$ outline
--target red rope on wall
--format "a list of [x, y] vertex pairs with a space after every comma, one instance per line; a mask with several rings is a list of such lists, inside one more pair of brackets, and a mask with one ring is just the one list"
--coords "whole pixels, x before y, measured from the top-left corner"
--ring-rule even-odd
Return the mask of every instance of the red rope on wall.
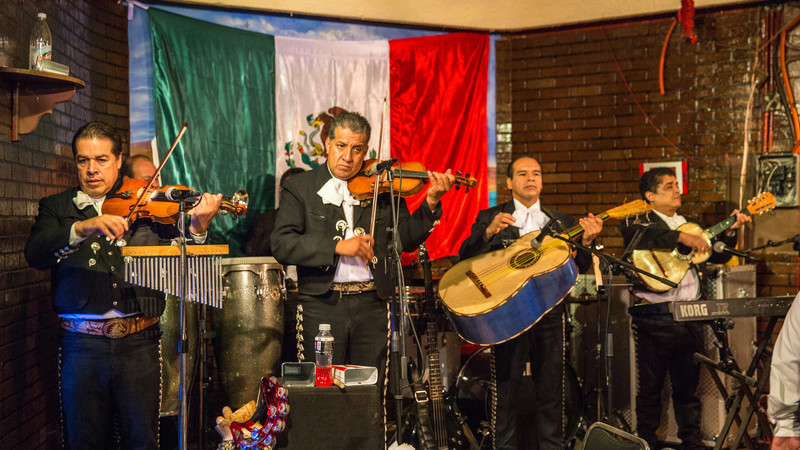
[[617, 70], [620, 75], [623, 82], [637, 107], [644, 116], [646, 120], [651, 126], [666, 143], [686, 157], [689, 160], [696, 164], [703, 165], [702, 163], [692, 157], [681, 149], [668, 138], [663, 133], [654, 123], [639, 102], [635, 94], [632, 90], [622, 70], [614, 50], [608, 37], [607, 31], [603, 29], [605, 41], [613, 58]]
[[664, 82], [664, 78], [663, 74], [664, 72], [665, 58], [666, 52], [670, 38], [679, 20], [674, 19], [666, 36], [662, 49], [659, 67], [659, 86], [661, 95], [665, 95]]

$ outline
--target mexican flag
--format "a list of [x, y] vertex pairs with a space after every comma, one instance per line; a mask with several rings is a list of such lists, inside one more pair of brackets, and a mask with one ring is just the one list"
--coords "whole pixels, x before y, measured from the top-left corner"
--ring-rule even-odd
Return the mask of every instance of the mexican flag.
[[[479, 210], [488, 206], [486, 182], [487, 169], [486, 100], [489, 35], [460, 33], [417, 38], [376, 41], [327, 41], [265, 35], [203, 22], [151, 8], [149, 12], [153, 53], [155, 110], [158, 149], [167, 149], [185, 121], [190, 127], [163, 174], [166, 183], [189, 185], [201, 190], [229, 195], [240, 188], [250, 193], [250, 215], [274, 207], [279, 177], [290, 167], [312, 168], [326, 163], [324, 144], [332, 118], [341, 111], [359, 112], [369, 120], [372, 127], [369, 158], [397, 158], [402, 162], [421, 162], [429, 171], [459, 170], [476, 178], [479, 184], [468, 192], [449, 192], [442, 200], [444, 216], [427, 243], [431, 259], [456, 254]], [[247, 239], [247, 218], [238, 221], [215, 219], [212, 231], [240, 255], [237, 243]], [[407, 200], [413, 212], [425, 198], [425, 191]]]

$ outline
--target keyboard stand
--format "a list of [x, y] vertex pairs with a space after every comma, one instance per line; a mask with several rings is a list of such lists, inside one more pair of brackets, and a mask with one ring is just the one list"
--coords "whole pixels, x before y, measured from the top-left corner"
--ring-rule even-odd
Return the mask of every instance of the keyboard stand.
[[[741, 373], [729, 349], [724, 319], [715, 319], [712, 326], [721, 344], [720, 351], [720, 363], [716, 362], [700, 354], [695, 353], [695, 360], [701, 362], [708, 367], [710, 373], [721, 394], [726, 400], [726, 419], [722, 428], [716, 439], [714, 450], [722, 449], [734, 420], [739, 428], [728, 448], [737, 449], [744, 438], [748, 448], [754, 450], [758, 448], [747, 433], [747, 428], [755, 412], [757, 420], [765, 441], [770, 441], [772, 437], [772, 428], [763, 410], [758, 407], [758, 400], [765, 388], [769, 377], [769, 364], [765, 368], [760, 380], [754, 378], [755, 372], [766, 351], [766, 347], [778, 318], [777, 316], [771, 316], [769, 322], [758, 343], [757, 349], [745, 374]], [[736, 394], [730, 398], [715, 369], [735, 378], [740, 382]], [[740, 418], [739, 413], [745, 396], [751, 403]]]

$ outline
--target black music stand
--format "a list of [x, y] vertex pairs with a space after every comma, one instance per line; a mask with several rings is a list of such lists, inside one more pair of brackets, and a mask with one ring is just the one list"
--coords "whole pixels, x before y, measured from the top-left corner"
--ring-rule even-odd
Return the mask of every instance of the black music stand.
[[[722, 323], [723, 319], [715, 319], [712, 327], [721, 345], [720, 352], [720, 362], [718, 363], [696, 352], [694, 356], [695, 360], [704, 364], [709, 368], [710, 374], [722, 396], [726, 399], [726, 418], [722, 428], [716, 439], [714, 450], [721, 449], [734, 421], [739, 428], [729, 448], [738, 448], [743, 438], [750, 449], [758, 448], [747, 433], [747, 427], [754, 412], [765, 438], [771, 438], [771, 426], [768, 419], [762, 410], [757, 408], [758, 400], [762, 394], [769, 378], [770, 366], [766, 366], [760, 380], [755, 380], [754, 375], [759, 363], [764, 356], [778, 316], [771, 316], [767, 326], [758, 342], [757, 348], [746, 372], [742, 374], [731, 354], [728, 345], [726, 326]], [[738, 379], [740, 383], [736, 394], [731, 398], [716, 372], [720, 371]], [[743, 400], [746, 396], [751, 403], [740, 418], [739, 413]]]

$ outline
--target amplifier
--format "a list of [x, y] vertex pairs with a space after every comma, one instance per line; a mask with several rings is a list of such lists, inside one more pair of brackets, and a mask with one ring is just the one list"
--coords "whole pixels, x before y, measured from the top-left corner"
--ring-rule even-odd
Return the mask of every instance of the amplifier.
[[275, 448], [297, 450], [320, 449], [384, 449], [384, 427], [381, 400], [378, 385], [349, 385], [344, 391], [336, 387], [309, 387], [293, 386], [287, 387], [290, 407], [286, 429], [279, 437]]

